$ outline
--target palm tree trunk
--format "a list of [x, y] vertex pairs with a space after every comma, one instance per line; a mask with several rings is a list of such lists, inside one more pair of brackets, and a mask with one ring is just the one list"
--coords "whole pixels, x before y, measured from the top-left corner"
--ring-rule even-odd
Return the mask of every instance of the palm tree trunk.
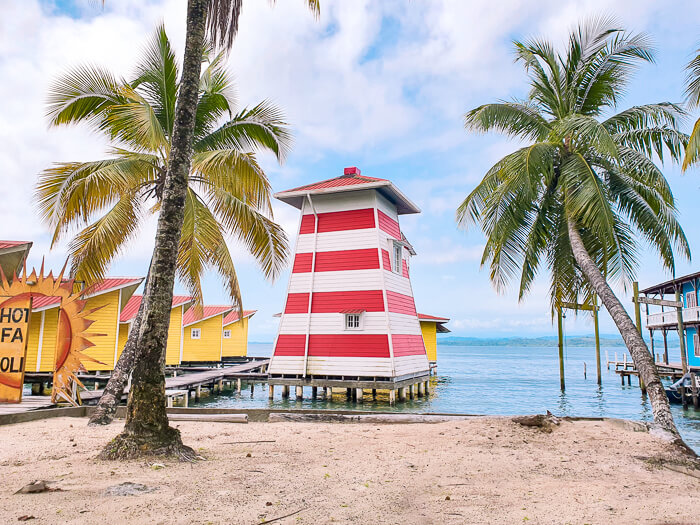
[[[136, 357], [138, 336], [144, 311], [145, 301], [142, 300], [130, 331], [127, 341], [96, 407], [89, 420], [88, 425], [109, 425], [113, 420], [120, 402], [129, 377], [132, 372]], [[151, 264], [144, 284], [144, 288], [148, 287]]]
[[682, 442], [674, 422], [670, 409], [670, 405], [659, 376], [653, 358], [637, 328], [616, 296], [597, 266], [588, 253], [579, 233], [575, 221], [568, 219], [568, 230], [572, 251], [575, 259], [585, 276], [593, 287], [613, 319], [628, 349], [642, 380], [646, 386], [652, 407], [652, 411], [655, 423], [663, 429], [671, 433], [676, 440]]
[[151, 269], [143, 300], [143, 316], [138, 331], [137, 348], [138, 356], [132, 376], [132, 385], [129, 393], [124, 431], [107, 445], [101, 454], [101, 458], [112, 459], [134, 457], [145, 455], [169, 455], [187, 459], [195, 458], [194, 450], [182, 444], [179, 431], [169, 426], [166, 408], [164, 362], [179, 243], [184, 216], [184, 206], [191, 163], [193, 136], [201, 70], [201, 54], [204, 46], [208, 0], [188, 0], [187, 32], [181, 82], [176, 107], [170, 162], [165, 180]]

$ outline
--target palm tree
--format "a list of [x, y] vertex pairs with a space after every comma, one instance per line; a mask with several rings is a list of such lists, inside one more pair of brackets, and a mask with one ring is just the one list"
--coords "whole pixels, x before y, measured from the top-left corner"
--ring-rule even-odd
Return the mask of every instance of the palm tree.
[[[49, 101], [50, 126], [86, 123], [115, 142], [111, 157], [100, 161], [60, 163], [40, 174], [36, 195], [42, 217], [52, 229], [54, 244], [68, 231], [85, 225], [68, 246], [75, 278], [90, 284], [102, 278], [113, 259], [139, 233], [139, 227], [148, 215], [158, 212], [171, 145], [175, 102], [178, 90], [178, 65], [163, 26], [157, 29], [137, 67], [134, 79], [127, 82], [100, 68], [86, 66], [75, 69], [58, 79], [51, 89]], [[277, 108], [266, 102], [234, 114], [235, 104], [232, 81], [224, 68], [224, 56], [207, 49], [202, 56], [206, 67], [200, 76], [199, 100], [195, 125], [192, 165], [184, 208], [184, 223], [178, 248], [177, 273], [199, 306], [202, 301], [201, 276], [210, 267], [220, 273], [233, 302], [240, 308], [240, 291], [234, 265], [225, 240], [227, 236], [237, 237], [259, 262], [265, 276], [273, 280], [287, 260], [287, 242], [285, 232], [271, 220], [270, 183], [255, 158], [255, 151], [269, 150], [282, 162], [290, 146], [290, 135]], [[133, 366], [141, 316], [137, 316], [132, 332], [100, 401], [90, 420], [91, 424], [106, 424], [111, 422]]]
[[689, 258], [689, 246], [677, 219], [672, 192], [662, 172], [651, 159], [656, 154], [662, 161], [667, 151], [671, 159], [679, 160], [687, 139], [676, 127], [683, 113], [678, 106], [667, 102], [633, 107], [609, 116], [639, 63], [654, 61], [647, 36], [619, 30], [609, 19], [597, 19], [581, 25], [571, 33], [565, 54], [556, 52], [553, 45], [545, 40], [515, 41], [516, 61], [522, 63], [529, 78], [530, 92], [526, 100], [486, 104], [465, 114], [465, 129], [482, 132], [494, 130], [530, 143], [498, 161], [457, 209], [457, 221], [462, 227], [478, 223], [487, 237], [481, 264], [490, 266], [490, 278], [500, 292], [514, 279], [519, 279], [519, 300], [527, 293], [543, 263], [549, 268], [552, 309], [561, 301], [590, 303], [594, 292], [600, 297], [620, 331], [649, 394], [655, 422], [680, 441], [667, 399], [652, 357], [642, 337], [606, 279], [630, 283], [637, 263], [638, 234], [658, 252], [665, 268], [674, 272], [674, 248]]
[[[686, 102], [688, 106], [693, 109], [700, 107], [700, 48], [696, 55], [689, 63], [686, 67]], [[700, 158], [700, 119], [698, 119], [694, 125], [685, 150], [682, 168], [683, 172], [691, 165], [696, 164]]]
[[[184, 220], [184, 208], [189, 185], [188, 181], [192, 160], [199, 96], [202, 52], [208, 32], [212, 43], [228, 50], [238, 29], [241, 0], [188, 0], [185, 49], [174, 115], [170, 154], [163, 183], [154, 250], [139, 317], [135, 346], [137, 353], [127, 407], [126, 421], [123, 432], [110, 442], [103, 451], [102, 457], [112, 459], [153, 454], [170, 455], [192, 460], [196, 455], [192, 449], [183, 445], [178, 430], [169, 426], [165, 405], [164, 355], [177, 263], [178, 251]], [[319, 0], [305, 0], [312, 10], [318, 14]]]

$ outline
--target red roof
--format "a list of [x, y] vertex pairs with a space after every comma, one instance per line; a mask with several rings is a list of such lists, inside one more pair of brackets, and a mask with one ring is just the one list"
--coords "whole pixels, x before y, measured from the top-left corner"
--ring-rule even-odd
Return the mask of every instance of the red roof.
[[349, 186], [383, 181], [389, 182], [385, 179], [363, 176], [360, 173], [359, 168], [354, 167], [344, 168], [344, 175], [337, 177], [295, 188], [281, 192], [281, 194], [289, 192], [293, 192], [306, 190], [321, 189]]
[[309, 194], [329, 194], [348, 191], [360, 190], [365, 188], [377, 190], [397, 206], [397, 214], [419, 213], [420, 209], [396, 188], [391, 181], [381, 178], [362, 176], [358, 167], [344, 168], [344, 174], [341, 176], [313, 183], [276, 193], [275, 197], [301, 210], [304, 201]]
[[30, 245], [33, 244], [29, 241], [16, 241], [0, 240], [0, 249], [4, 249], [26, 245]]
[[[226, 325], [230, 324], [239, 320], [238, 311], [234, 310], [224, 317], [223, 324]], [[252, 317], [258, 310], [243, 310], [243, 318]]]
[[204, 306], [202, 309], [202, 315], [197, 315], [194, 308], [189, 308], [185, 313], [183, 319], [183, 326], [187, 326], [210, 318], [219, 315], [224, 315], [232, 311], [235, 307], [228, 305], [224, 306]]
[[[120, 316], [120, 323], [125, 323], [129, 322], [135, 318], [138, 312], [143, 295], [134, 295], [129, 300], [122, 310]], [[183, 296], [175, 295], [173, 297], [172, 308], [184, 305], [192, 301], [192, 298], [188, 296]]]
[[439, 317], [434, 316], [425, 314], [417, 313], [419, 320], [433, 321], [440, 322], [447, 322], [450, 320], [449, 318]]
[[91, 297], [109, 291], [124, 288], [133, 285], [139, 285], [144, 279], [140, 277], [115, 277], [111, 278], [107, 278], [85, 290], [86, 293], [86, 297]]
[[34, 310], [45, 309], [49, 307], [57, 306], [61, 303], [61, 298], [56, 296], [32, 296], [32, 309]]

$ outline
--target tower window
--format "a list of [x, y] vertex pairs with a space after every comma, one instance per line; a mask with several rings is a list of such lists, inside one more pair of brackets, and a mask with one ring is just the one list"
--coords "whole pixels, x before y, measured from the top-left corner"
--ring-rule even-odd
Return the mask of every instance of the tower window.
[[199, 328], [192, 328], [191, 331], [191, 339], [200, 339], [201, 337], [201, 329]]
[[345, 314], [345, 328], [351, 330], [356, 330], [362, 328], [360, 323], [361, 319], [361, 314]]
[[394, 250], [393, 267], [393, 271], [396, 273], [401, 273], [402, 269], [402, 255], [403, 249], [402, 244], [394, 243], [393, 252]]
[[229, 329], [227, 329], [223, 331], [223, 337], [226, 339], [230, 339], [231, 337], [231, 330]]

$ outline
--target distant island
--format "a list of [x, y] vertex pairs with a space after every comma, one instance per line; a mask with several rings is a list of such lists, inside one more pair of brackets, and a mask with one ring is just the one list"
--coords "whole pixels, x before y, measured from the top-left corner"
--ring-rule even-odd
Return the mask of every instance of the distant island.
[[[557, 336], [529, 337], [485, 338], [449, 336], [451, 337], [438, 337], [438, 345], [461, 346], [494, 346], [527, 347], [556, 347], [558, 344]], [[565, 338], [565, 344], [569, 347], [590, 347], [595, 346], [595, 340], [594, 336], [569, 336]], [[620, 336], [610, 335], [601, 335], [600, 340], [601, 347], [624, 347], [625, 345]], [[678, 338], [674, 337], [669, 334], [668, 341], [671, 346], [678, 345]], [[655, 343], [660, 344], [659, 338], [655, 338]], [[645, 338], [648, 345], [649, 340]]]

